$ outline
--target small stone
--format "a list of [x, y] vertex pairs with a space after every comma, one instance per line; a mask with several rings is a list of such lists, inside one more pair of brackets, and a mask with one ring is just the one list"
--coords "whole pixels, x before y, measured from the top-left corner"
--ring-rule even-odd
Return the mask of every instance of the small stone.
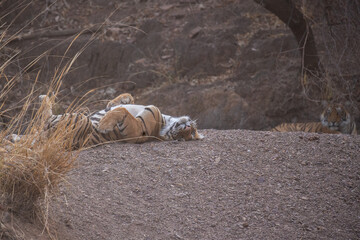
[[67, 218], [64, 222], [66, 227], [69, 227], [67, 228], [73, 229], [73, 227], [70, 220], [68, 219]]
[[170, 58], [173, 56], [171, 55], [164, 55], [160, 57], [162, 58], [161, 59], [165, 60]]
[[105, 92], [105, 94], [111, 98], [113, 98], [116, 92], [116, 90], [114, 88], [108, 87]]
[[186, 10], [180, 10], [180, 9], [175, 11], [170, 15], [176, 19], [180, 19], [185, 17], [186, 13]]
[[166, 11], [170, 9], [175, 5], [172, 4], [167, 4], [160, 6], [160, 9], [164, 11]]
[[198, 27], [195, 28], [191, 30], [189, 34], [189, 38], [194, 38], [201, 32], [202, 28], [198, 26]]
[[11, 217], [9, 212], [5, 211], [5, 213], [4, 211], [1, 218], [1, 222], [5, 224], [11, 222]]

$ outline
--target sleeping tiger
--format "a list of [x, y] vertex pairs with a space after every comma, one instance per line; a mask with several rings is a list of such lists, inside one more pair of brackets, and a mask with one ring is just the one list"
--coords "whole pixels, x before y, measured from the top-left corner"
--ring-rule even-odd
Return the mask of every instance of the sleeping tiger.
[[297, 123], [284, 123], [277, 126], [270, 131], [277, 132], [293, 132], [297, 131], [310, 132], [320, 133], [339, 134], [339, 133], [346, 134], [357, 135], [356, 125], [354, 121], [351, 117], [349, 112], [346, 110], [342, 104], [329, 104], [323, 111], [320, 116], [321, 122]]
[[42, 114], [46, 121], [43, 134], [45, 137], [49, 137], [57, 131], [71, 130], [70, 145], [72, 149], [91, 146], [113, 141], [120, 141], [132, 143], [141, 143], [155, 139], [162, 140], [198, 140], [204, 137], [198, 133], [196, 122], [187, 116], [176, 117], [172, 117], [161, 113], [159, 109], [152, 105], [147, 106], [139, 105], [135, 105], [133, 97], [130, 94], [126, 93], [119, 96], [108, 103], [106, 108], [90, 115], [89, 116], [80, 112], [61, 115], [52, 115], [52, 104], [50, 98], [45, 95], [39, 96], [43, 106]]

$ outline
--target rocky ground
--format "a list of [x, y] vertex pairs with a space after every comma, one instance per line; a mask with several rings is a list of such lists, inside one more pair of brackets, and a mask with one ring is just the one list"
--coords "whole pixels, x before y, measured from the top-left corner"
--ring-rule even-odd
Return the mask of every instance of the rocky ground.
[[[52, 210], [52, 225], [56, 228], [59, 239], [176, 239], [358, 239], [360, 235], [360, 138], [347, 135], [336, 135], [296, 133], [278, 133], [237, 130], [201, 130], [205, 136], [204, 140], [193, 142], [152, 142], [139, 145], [114, 143], [87, 150], [80, 154], [79, 165], [69, 176], [68, 184], [64, 185]], [[35, 240], [37, 235], [32, 231]]]

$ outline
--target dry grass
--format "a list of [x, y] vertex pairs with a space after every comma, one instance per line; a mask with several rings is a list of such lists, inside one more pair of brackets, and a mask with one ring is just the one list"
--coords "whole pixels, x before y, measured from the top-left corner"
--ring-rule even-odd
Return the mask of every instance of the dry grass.
[[[42, 130], [46, 122], [46, 116], [43, 110], [47, 107], [44, 101], [25, 132], [27, 134], [14, 144], [4, 138], [10, 133], [18, 131], [18, 127], [11, 126], [19, 126], [12, 122], [9, 129], [0, 133], [0, 185], [1, 199], [0, 206], [8, 212], [19, 215], [32, 217], [36, 216], [41, 222], [51, 237], [51, 230], [48, 223], [49, 217], [49, 209], [52, 197], [58, 192], [60, 183], [65, 181], [66, 175], [69, 171], [75, 167], [77, 154], [69, 151], [71, 143], [72, 136], [75, 130], [69, 129], [65, 130], [66, 126], [63, 125], [58, 129], [49, 137], [45, 137]], [[25, 106], [18, 116], [19, 118], [23, 117], [24, 113], [28, 106]], [[9, 232], [17, 233], [16, 228]]]
[[[34, 79], [30, 79], [32, 86], [27, 96], [15, 108], [21, 109], [7, 125], [6, 129], [0, 127], [0, 212], [5, 211], [36, 216], [42, 221], [47, 232], [51, 235], [48, 223], [51, 198], [57, 193], [60, 184], [65, 181], [67, 173], [76, 166], [77, 153], [71, 152], [73, 142], [71, 140], [78, 129], [70, 127], [66, 124], [58, 124], [57, 129], [48, 137], [43, 132], [47, 117], [44, 113], [47, 107], [44, 101], [38, 110], [29, 121], [27, 119], [32, 106], [38, 101], [39, 89], [38, 79], [40, 74], [40, 70]], [[7, 115], [8, 109], [4, 109], [4, 103], [7, 98], [17, 86], [24, 75], [42, 59], [47, 56], [52, 49], [49, 49], [32, 60], [23, 68], [11, 76], [7, 75], [7, 70], [16, 60], [20, 52], [16, 51], [10, 54], [6, 54], [6, 59], [0, 62], [0, 78], [2, 86], [0, 90], [0, 117]], [[70, 72], [75, 61], [81, 54], [98, 35], [105, 22], [90, 36], [86, 44], [72, 57], [67, 56], [73, 44], [86, 29], [74, 36], [54, 72], [51, 82], [47, 88], [47, 95], [53, 94], [51, 101], [53, 102], [61, 86], [63, 78]], [[37, 15], [14, 34], [9, 35], [8, 31], [13, 23], [30, 4], [14, 3], [13, 10], [20, 9], [13, 21], [3, 27], [4, 31], [0, 32], [0, 54], [6, 50], [11, 49], [10, 44], [13, 40], [20, 39], [23, 30], [44, 13], [45, 10]], [[20, 141], [13, 143], [5, 139], [7, 135], [24, 133]], [[73, 103], [66, 112], [70, 113], [79, 110], [81, 104]], [[0, 239], [2, 235], [2, 224], [0, 219]], [[84, 97], [93, 92], [89, 91]]]
[[[43, 218], [46, 224], [48, 215], [47, 212], [51, 195], [57, 190], [59, 183], [63, 181], [67, 172], [74, 167], [76, 156], [67, 150], [66, 141], [66, 134], [54, 136], [46, 140], [39, 140], [39, 134], [31, 134], [12, 145], [2, 140], [1, 147], [7, 151], [1, 155], [0, 175], [0, 189], [7, 206], [14, 211], [26, 211], [26, 212], [39, 210], [43, 211]], [[39, 130], [33, 127], [32, 131]]]
[[17, 142], [13, 143], [5, 139], [7, 135], [20, 132], [21, 123], [26, 111], [30, 105], [30, 101], [27, 101], [23, 109], [14, 119], [9, 125], [7, 129], [0, 132], [0, 187], [1, 199], [0, 206], [7, 211], [11, 213], [16, 213], [20, 215], [37, 216], [42, 223], [50, 235], [50, 231], [48, 223], [49, 215], [49, 208], [51, 199], [58, 190], [60, 183], [64, 181], [67, 173], [75, 166], [77, 154], [68, 151], [70, 142], [68, 141], [73, 133], [71, 130], [67, 131], [60, 128], [47, 139], [42, 132], [46, 121], [43, 111], [44, 107], [44, 102], [25, 130], [25, 135]]
[[66, 175], [69, 171], [75, 167], [77, 154], [70, 151], [72, 142], [68, 140], [75, 134], [76, 129], [71, 128], [65, 129], [68, 126], [62, 125], [48, 138], [43, 131], [46, 121], [46, 116], [43, 111], [46, 107], [44, 101], [38, 111], [24, 130], [25, 135], [18, 141], [14, 143], [7, 140], [6, 136], [19, 133], [22, 126], [22, 120], [31, 103], [34, 98], [29, 96], [28, 100], [23, 107], [21, 112], [8, 124], [8, 128], [0, 132], [0, 206], [8, 212], [20, 215], [35, 216], [41, 221], [49, 234], [51, 233], [48, 222], [49, 216], [49, 208], [52, 197], [57, 193], [60, 183], [65, 181]]
[[[43, 111], [47, 107], [44, 101], [34, 116], [25, 124], [25, 117], [28, 113], [30, 108], [38, 99], [36, 85], [38, 77], [33, 80], [33, 87], [28, 95], [24, 99], [24, 104], [20, 107], [21, 111], [8, 123], [6, 129], [0, 129], [0, 217], [4, 213], [15, 213], [21, 216], [37, 217], [42, 223], [44, 228], [51, 238], [55, 238], [50, 228], [49, 219], [49, 209], [52, 197], [58, 192], [59, 186], [66, 178], [67, 173], [76, 166], [77, 153], [69, 151], [73, 142], [69, 141], [75, 133], [76, 129], [69, 128], [65, 125], [60, 125], [58, 129], [49, 137], [45, 137], [43, 130], [46, 123], [46, 116]], [[0, 78], [5, 83], [0, 90], [0, 117], [8, 110], [3, 108], [4, 99], [18, 83], [21, 75], [37, 63], [42, 57], [46, 56], [47, 52], [44, 53], [29, 63], [30, 64], [16, 74], [10, 77], [6, 75], [6, 70], [11, 64], [16, 55], [10, 56], [7, 60], [0, 64]], [[60, 88], [63, 77], [69, 72], [74, 62], [89, 44], [85, 46], [71, 58], [65, 61], [65, 57], [74, 42], [81, 33], [73, 38], [73, 39], [64, 55], [63, 60], [56, 70], [48, 89], [48, 93], [53, 92], [52, 102]], [[18, 233], [22, 231], [14, 226], [9, 229], [4, 228], [6, 224], [0, 218], [0, 238], [5, 236], [11, 239], [19, 239]], [[0, 52], [8, 47], [8, 41], [3, 40], [16, 38], [15, 34], [11, 36], [6, 36], [6, 30], [0, 36]], [[21, 131], [25, 134], [18, 142], [12, 143], [5, 138], [11, 134], [19, 134]], [[70, 107], [76, 109], [75, 104]], [[89, 43], [93, 40], [90, 38]]]

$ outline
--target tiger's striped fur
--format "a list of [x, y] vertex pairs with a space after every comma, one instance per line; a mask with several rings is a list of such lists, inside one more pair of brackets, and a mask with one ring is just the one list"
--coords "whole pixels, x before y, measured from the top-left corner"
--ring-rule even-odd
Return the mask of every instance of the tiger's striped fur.
[[307, 123], [283, 123], [275, 127], [270, 131], [277, 132], [303, 132], [322, 133], [327, 133], [332, 134], [341, 133], [337, 131], [333, 131], [328, 128], [323, 126], [321, 122], [309, 122]]
[[346, 134], [357, 135], [356, 125], [352, 118], [351, 119], [350, 113], [346, 110], [344, 106], [340, 104], [329, 104], [323, 111], [320, 116], [320, 122], [298, 123], [283, 123], [273, 128], [271, 131], [278, 132], [294, 132], [299, 131], [308, 132], [319, 133], [340, 134], [338, 133]]
[[48, 136], [52, 134], [58, 129], [71, 129], [74, 134], [71, 137], [71, 145], [74, 149], [86, 146], [90, 146], [113, 141], [121, 141], [133, 143], [141, 143], [155, 139], [164, 140], [194, 140], [203, 139], [202, 135], [198, 133], [196, 123], [187, 116], [178, 117], [178, 118], [162, 114], [158, 108], [152, 105], [146, 106], [133, 104], [133, 97], [129, 94], [122, 94], [107, 105], [106, 109], [96, 112], [88, 116], [82, 113], [76, 113], [60, 115], [52, 115], [52, 105], [47, 96], [41, 97], [45, 103], [46, 107], [43, 112], [45, 116], [48, 120], [44, 130]]

